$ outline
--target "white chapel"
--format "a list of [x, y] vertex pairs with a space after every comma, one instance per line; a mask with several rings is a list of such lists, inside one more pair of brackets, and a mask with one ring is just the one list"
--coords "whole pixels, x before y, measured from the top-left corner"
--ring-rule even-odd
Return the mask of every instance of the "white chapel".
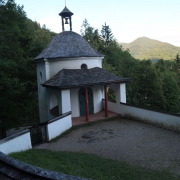
[[[74, 117], [85, 116], [85, 121], [89, 121], [89, 114], [97, 113], [103, 109], [103, 99], [105, 99], [105, 116], [108, 116], [107, 90], [109, 86], [114, 90], [116, 97], [116, 103], [122, 102], [126, 103], [126, 84], [130, 79], [120, 77], [108, 72], [102, 68], [102, 60], [104, 56], [98, 52], [80, 35], [72, 31], [72, 16], [73, 14], [66, 6], [60, 14], [62, 21], [62, 32], [54, 37], [49, 44], [34, 60], [37, 66], [38, 95], [39, 99], [40, 122], [45, 122], [71, 111], [71, 116]], [[65, 31], [64, 24], [69, 24], [70, 28], [70, 31]]]

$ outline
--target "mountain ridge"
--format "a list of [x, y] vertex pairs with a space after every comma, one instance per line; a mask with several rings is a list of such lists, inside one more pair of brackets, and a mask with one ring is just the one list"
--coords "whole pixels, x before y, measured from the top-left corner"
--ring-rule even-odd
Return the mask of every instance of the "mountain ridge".
[[140, 37], [130, 43], [119, 43], [125, 50], [128, 49], [130, 50], [130, 54], [137, 59], [143, 60], [144, 59], [160, 59], [169, 60], [173, 60], [177, 54], [178, 52], [180, 55], [180, 47], [178, 47], [166, 42], [162, 42], [158, 40], [151, 39], [147, 37]]

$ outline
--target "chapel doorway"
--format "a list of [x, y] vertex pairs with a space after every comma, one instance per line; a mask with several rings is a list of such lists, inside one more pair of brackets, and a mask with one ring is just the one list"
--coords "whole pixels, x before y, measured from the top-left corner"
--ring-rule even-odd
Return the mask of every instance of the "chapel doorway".
[[[81, 88], [79, 91], [79, 96], [80, 110], [80, 116], [85, 116], [86, 114], [85, 98], [85, 88]], [[93, 114], [93, 93], [91, 88], [88, 88], [88, 102], [89, 110], [89, 114]]]

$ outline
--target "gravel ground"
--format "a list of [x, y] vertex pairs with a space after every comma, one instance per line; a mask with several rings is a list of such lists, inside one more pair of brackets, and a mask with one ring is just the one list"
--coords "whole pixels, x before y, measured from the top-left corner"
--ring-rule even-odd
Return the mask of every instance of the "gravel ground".
[[152, 169], [169, 170], [176, 175], [180, 175], [180, 134], [175, 132], [160, 128], [147, 124], [142, 123], [126, 119], [119, 119], [112, 121], [105, 121], [99, 122], [92, 126], [82, 128], [74, 131], [64, 137], [60, 138], [57, 142], [52, 143], [48, 143], [42, 144], [35, 148], [42, 149], [49, 149], [55, 151], [68, 151], [95, 154], [105, 158], [118, 160], [127, 162], [131, 164], [146, 167]]

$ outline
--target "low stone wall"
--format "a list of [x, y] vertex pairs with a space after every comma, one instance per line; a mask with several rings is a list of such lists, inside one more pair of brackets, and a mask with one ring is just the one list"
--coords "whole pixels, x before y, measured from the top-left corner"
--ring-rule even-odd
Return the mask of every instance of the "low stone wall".
[[49, 141], [63, 133], [65, 131], [71, 128], [72, 126], [71, 112], [67, 112], [69, 113], [66, 113], [61, 116], [50, 121], [48, 121], [47, 128], [48, 137], [48, 141]]
[[[126, 103], [117, 103], [109, 102], [108, 100], [108, 110], [121, 114], [121, 116], [127, 117], [133, 119], [151, 124], [157, 125], [161, 127], [164, 127], [168, 129], [174, 130], [180, 132], [180, 115], [171, 113], [163, 112], [151, 109], [130, 105]], [[103, 108], [105, 103], [103, 99]]]
[[12, 153], [13, 152], [24, 151], [32, 148], [30, 134], [30, 130], [26, 130], [24, 131], [23, 131], [8, 137], [4, 139], [0, 140], [0, 151], [6, 154]]

